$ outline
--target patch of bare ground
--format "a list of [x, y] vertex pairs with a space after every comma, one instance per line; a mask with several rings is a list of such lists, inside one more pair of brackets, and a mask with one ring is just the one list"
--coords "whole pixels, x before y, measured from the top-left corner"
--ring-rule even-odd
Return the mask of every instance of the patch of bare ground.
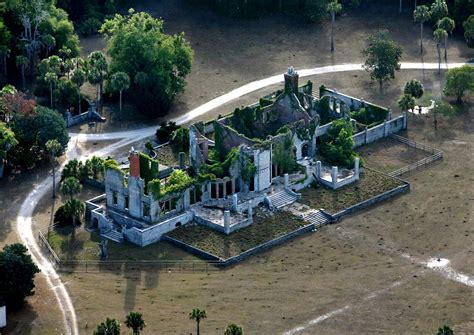
[[420, 149], [416, 149], [400, 142], [390, 138], [386, 138], [361, 147], [356, 150], [362, 158], [364, 162], [364, 165], [379, 171], [386, 173], [393, 171], [416, 162], [430, 155]]

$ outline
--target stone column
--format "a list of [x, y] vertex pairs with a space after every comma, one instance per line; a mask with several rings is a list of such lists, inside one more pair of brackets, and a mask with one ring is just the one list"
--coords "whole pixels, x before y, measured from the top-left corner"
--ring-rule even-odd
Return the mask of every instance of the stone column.
[[368, 132], [368, 127], [366, 126], [364, 130], [364, 144], [367, 144]]
[[229, 210], [225, 210], [224, 213], [224, 228], [225, 234], [229, 234], [230, 232], [230, 220], [231, 222], [230, 212]]
[[332, 181], [332, 185], [333, 189], [336, 189], [337, 184], [338, 168], [337, 166], [333, 166], [331, 172]]
[[185, 170], [185, 153], [183, 152], [179, 152], [179, 169], [184, 170]]
[[248, 216], [251, 217], [253, 216], [253, 213], [252, 200], [249, 200], [248, 203]]
[[311, 175], [311, 167], [308, 163], [305, 167], [306, 176], [308, 179]]
[[235, 178], [232, 178], [232, 194], [236, 193], [235, 192]]
[[232, 197], [232, 207], [234, 211], [237, 211], [238, 203], [238, 196], [237, 194], [233, 194]]
[[358, 180], [359, 176], [359, 172], [360, 158], [358, 157], [356, 157], [354, 161], [354, 174], [357, 178]]
[[316, 155], [317, 151], [317, 145], [316, 136], [314, 133], [311, 140], [311, 156], [314, 157]]
[[188, 188], [184, 193], [183, 205], [184, 209], [184, 210], [188, 210], [190, 206], [190, 189]]
[[408, 121], [407, 119], [408, 115], [406, 111], [404, 112], [403, 113], [403, 129], [407, 129], [407, 121]]
[[284, 175], [284, 187], [287, 188], [289, 187], [289, 175], [290, 174], [286, 173]]
[[319, 180], [321, 177], [321, 171], [322, 165], [321, 161], [317, 161], [316, 164], [316, 176]]
[[387, 135], [387, 122], [385, 119], [383, 123], [384, 131], [384, 137], [388, 136]]
[[387, 118], [386, 120], [388, 121], [392, 119], [392, 113], [391, 108], [388, 108]]

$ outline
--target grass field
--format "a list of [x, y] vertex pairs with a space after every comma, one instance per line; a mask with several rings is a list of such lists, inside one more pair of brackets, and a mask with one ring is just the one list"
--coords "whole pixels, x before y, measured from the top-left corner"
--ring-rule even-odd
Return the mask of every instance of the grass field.
[[[100, 259], [99, 249], [100, 237], [98, 234], [89, 232], [81, 227], [74, 229], [70, 226], [66, 227], [52, 229], [48, 241], [61, 260], [86, 260], [91, 261]], [[108, 260], [115, 261], [130, 261], [143, 260], [147, 261], [158, 260], [196, 260], [196, 258], [188, 253], [176, 248], [166, 241], [162, 241], [145, 247], [140, 247], [127, 242], [119, 244], [109, 240], [108, 247]], [[44, 232], [45, 238], [48, 234]]]
[[363, 159], [365, 165], [380, 172], [388, 173], [414, 163], [429, 156], [426, 152], [414, 148], [390, 138], [385, 138], [370, 144], [360, 147], [356, 151]]
[[336, 190], [332, 190], [322, 186], [316, 188], [307, 188], [301, 191], [302, 195], [300, 202], [316, 209], [322, 208], [330, 214], [334, 214], [342, 210], [402, 185], [404, 183], [397, 178], [393, 178], [381, 173], [366, 168], [361, 175], [359, 181]]
[[264, 243], [289, 233], [304, 226], [305, 222], [286, 212], [280, 212], [276, 214], [263, 217], [257, 212], [251, 225], [229, 235], [222, 234], [212, 229], [198, 225], [186, 225], [174, 230], [167, 234], [168, 236], [224, 259], [230, 258]]

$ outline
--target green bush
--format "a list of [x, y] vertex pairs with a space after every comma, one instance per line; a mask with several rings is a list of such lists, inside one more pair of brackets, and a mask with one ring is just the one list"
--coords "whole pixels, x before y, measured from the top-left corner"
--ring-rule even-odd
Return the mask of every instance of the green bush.
[[172, 136], [173, 132], [180, 128], [175, 122], [171, 122], [165, 123], [167, 122], [162, 122], [156, 132], [156, 135], [158, 142], [162, 144], [170, 141]]
[[189, 129], [187, 128], [181, 127], [176, 130], [175, 130], [171, 139], [171, 144], [175, 146], [179, 151], [186, 152], [189, 150]]
[[[66, 204], [62, 204], [56, 211], [54, 215], [54, 224], [59, 227], [63, 227], [65, 226], [72, 225], [73, 223], [73, 218], [71, 214], [69, 212]], [[76, 215], [76, 225], [81, 225], [82, 223], [82, 216], [80, 212]]]
[[358, 122], [365, 125], [369, 125], [373, 126], [384, 121], [387, 118], [388, 110], [375, 106], [371, 105], [366, 107], [350, 113], [350, 117], [354, 119]]
[[333, 122], [327, 133], [321, 137], [321, 143], [318, 148], [320, 153], [324, 158], [326, 162], [332, 165], [348, 168], [353, 168], [354, 160], [357, 155], [353, 150], [354, 141], [352, 140], [353, 131], [351, 123], [348, 119], [340, 119]]

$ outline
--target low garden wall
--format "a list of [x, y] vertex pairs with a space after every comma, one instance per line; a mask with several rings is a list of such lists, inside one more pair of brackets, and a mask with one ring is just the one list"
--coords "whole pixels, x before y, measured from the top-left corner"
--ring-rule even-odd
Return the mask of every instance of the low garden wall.
[[406, 129], [406, 120], [407, 116], [405, 112], [403, 115], [393, 119], [386, 121], [379, 125], [374, 127], [365, 129], [363, 132], [358, 133], [353, 136], [354, 144], [353, 148], [356, 148], [366, 144], [371, 143], [377, 140], [382, 138], [387, 137], [403, 129]]

